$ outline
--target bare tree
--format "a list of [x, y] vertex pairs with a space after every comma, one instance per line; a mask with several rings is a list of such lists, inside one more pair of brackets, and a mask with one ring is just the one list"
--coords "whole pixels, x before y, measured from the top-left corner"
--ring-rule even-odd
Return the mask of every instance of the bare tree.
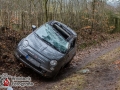
[[48, 9], [47, 8], [48, 0], [46, 0], [44, 1], [45, 11], [45, 20], [47, 23], [48, 19]]

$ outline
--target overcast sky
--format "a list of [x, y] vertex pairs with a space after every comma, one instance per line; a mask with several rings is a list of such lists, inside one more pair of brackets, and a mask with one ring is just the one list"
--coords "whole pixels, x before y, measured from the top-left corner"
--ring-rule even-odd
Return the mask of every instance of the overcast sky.
[[120, 3], [120, 0], [108, 0], [108, 2], [107, 0], [108, 4], [113, 5], [111, 6], [117, 7], [118, 3], [119, 1]]

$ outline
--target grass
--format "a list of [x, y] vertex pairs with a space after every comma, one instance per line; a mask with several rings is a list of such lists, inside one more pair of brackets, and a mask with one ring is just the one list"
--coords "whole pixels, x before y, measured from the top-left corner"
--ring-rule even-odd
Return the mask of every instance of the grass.
[[94, 40], [92, 41], [80, 44], [79, 47], [79, 49], [85, 49], [85, 48], [90, 46], [95, 45], [99, 42], [96, 41]]
[[115, 64], [114, 63], [117, 59], [118, 57], [119, 59], [120, 53], [120, 47], [119, 47], [115, 49], [114, 50], [107, 53], [99, 57], [88, 65], [87, 64], [86, 68], [94, 68], [101, 65], [102, 66], [106, 66], [111, 64]]
[[90, 34], [85, 35], [84, 38], [78, 39], [77, 43], [78, 41], [78, 50], [82, 50], [86, 48], [91, 46], [95, 46], [107, 41], [115, 39], [113, 40], [118, 39], [120, 38], [120, 33], [108, 34], [110, 33], [102, 33], [94, 32], [93, 35], [88, 35]]
[[[109, 72], [111, 78], [112, 76], [112, 74], [111, 73], [115, 71], [110, 70], [112, 69], [110, 68], [115, 66], [114, 62], [119, 58], [120, 52], [120, 47], [117, 48], [99, 57], [95, 60], [88, 64], [87, 66], [83, 67], [83, 69], [90, 69], [90, 73], [81, 73], [81, 69], [75, 73], [70, 76], [65, 78], [66, 79], [59, 81], [61, 82], [56, 83], [55, 86], [52, 87], [52, 90], [84, 90], [84, 88], [88, 86], [88, 81], [94, 83], [93, 85], [95, 84], [94, 88], [95, 87], [97, 87], [97, 84], [95, 83], [102, 84], [101, 81], [100, 82], [96, 82], [97, 80], [101, 80], [103, 78], [106, 76], [103, 75], [107, 75]], [[116, 85], [114, 86], [118, 89], [116, 90], [120, 90], [120, 80], [117, 80], [117, 87]], [[99, 73], [95, 71], [100, 71], [100, 73]], [[95, 82], [93, 82], [92, 82], [94, 78]], [[108, 78], [110, 77], [106, 77], [107, 79]]]
[[85, 76], [84, 75], [80, 75], [80, 73], [74, 73], [74, 74], [70, 76], [63, 80], [62, 80], [56, 85], [51, 89], [56, 90], [68, 90], [73, 89], [78, 90], [82, 90], [85, 83]]
[[117, 87], [118, 85], [117, 90], [120, 90], [120, 79], [119, 79], [118, 83]]

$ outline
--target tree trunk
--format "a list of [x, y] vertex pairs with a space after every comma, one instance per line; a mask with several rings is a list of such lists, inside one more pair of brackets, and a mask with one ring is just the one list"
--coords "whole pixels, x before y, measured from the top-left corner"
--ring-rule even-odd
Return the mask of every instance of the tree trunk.
[[92, 34], [93, 30], [94, 30], [94, 26], [95, 14], [95, 10], [96, 4], [96, 0], [93, 0], [92, 3], [92, 21], [90, 34]]
[[48, 19], [48, 11], [47, 6], [48, 0], [45, 0], [45, 20], [47, 23]]

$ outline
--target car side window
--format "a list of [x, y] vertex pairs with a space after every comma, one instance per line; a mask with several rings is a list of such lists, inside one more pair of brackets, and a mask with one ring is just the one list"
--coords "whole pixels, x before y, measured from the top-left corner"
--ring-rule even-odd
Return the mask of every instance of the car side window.
[[74, 39], [71, 43], [70, 48], [71, 48], [75, 47], [76, 39]]

